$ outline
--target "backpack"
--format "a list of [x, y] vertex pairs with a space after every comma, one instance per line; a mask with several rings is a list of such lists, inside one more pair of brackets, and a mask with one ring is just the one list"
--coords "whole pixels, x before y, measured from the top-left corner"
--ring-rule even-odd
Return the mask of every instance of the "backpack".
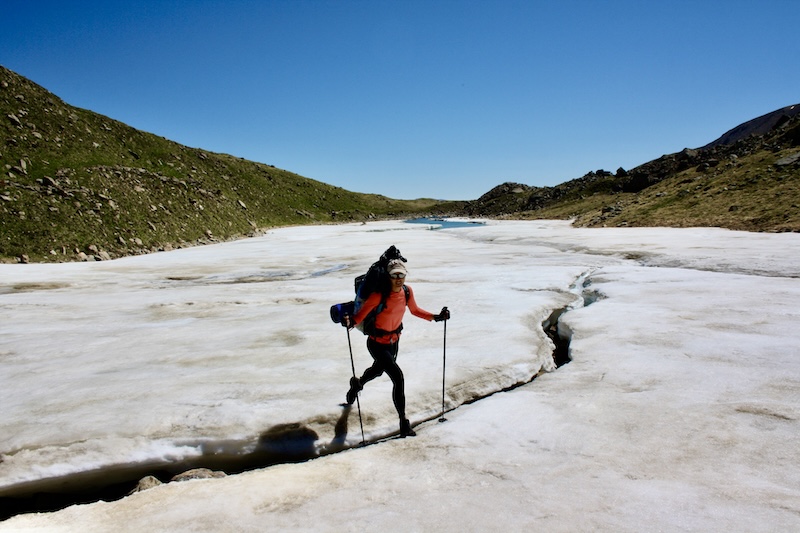
[[[402, 325], [395, 331], [387, 331], [376, 328], [375, 323], [376, 316], [384, 309], [391, 290], [391, 285], [387, 270], [388, 263], [392, 260], [399, 259], [405, 262], [406, 260], [397, 248], [393, 245], [382, 254], [379, 260], [372, 264], [366, 273], [358, 276], [354, 280], [355, 301], [335, 305], [331, 307], [331, 319], [336, 323], [340, 323], [344, 315], [354, 316], [360, 309], [366, 299], [374, 292], [380, 292], [382, 296], [381, 303], [372, 311], [355, 327], [367, 335], [380, 336], [398, 333], [402, 330]], [[408, 288], [403, 286], [407, 304], [409, 297]]]
[[[387, 300], [390, 295], [383, 292], [380, 304], [367, 315], [362, 322], [354, 326], [366, 335], [373, 336], [385, 336], [402, 332], [403, 327], [402, 322], [396, 330], [392, 331], [383, 330], [375, 326], [377, 315], [385, 309]], [[362, 304], [371, 293], [363, 290], [366, 276], [362, 275], [355, 279], [356, 292], [357, 298], [354, 302], [354, 312], [358, 312]], [[409, 299], [409, 289], [404, 285], [404, 289], [406, 305]], [[361, 294], [367, 294], [362, 299]]]
[[[384, 309], [391, 290], [391, 284], [387, 269], [389, 262], [395, 259], [406, 260], [393, 244], [381, 256], [378, 261], [372, 264], [366, 273], [358, 276], [354, 280], [355, 297], [353, 310], [354, 314], [358, 312], [365, 301], [373, 292], [380, 292], [382, 296], [380, 304], [368, 314], [362, 322], [355, 326], [366, 335], [381, 336], [400, 332], [402, 325], [395, 331], [391, 332], [375, 328], [375, 321], [378, 314]], [[409, 297], [408, 289], [404, 286], [404, 291], [407, 303]]]

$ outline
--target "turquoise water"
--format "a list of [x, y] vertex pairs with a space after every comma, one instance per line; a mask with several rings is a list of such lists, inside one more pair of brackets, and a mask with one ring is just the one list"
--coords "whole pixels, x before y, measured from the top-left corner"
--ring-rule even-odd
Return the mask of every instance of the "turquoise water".
[[450, 220], [446, 218], [419, 218], [415, 219], [406, 220], [406, 223], [420, 224], [424, 224], [436, 227], [430, 229], [447, 229], [454, 228], [473, 227], [477, 225], [484, 225], [484, 222], [457, 220]]

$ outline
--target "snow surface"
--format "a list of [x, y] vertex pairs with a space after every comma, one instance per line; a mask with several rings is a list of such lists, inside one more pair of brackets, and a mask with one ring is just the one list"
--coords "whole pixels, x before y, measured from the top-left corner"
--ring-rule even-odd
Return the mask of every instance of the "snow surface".
[[[93, 473], [220, 452], [246, 454], [257, 448], [259, 435], [279, 425], [296, 423], [317, 433], [316, 450], [324, 454], [340, 447], [335, 431], [351, 371], [346, 331], [329, 320], [329, 305], [352, 298], [352, 280], [393, 243], [409, 258], [409, 281], [422, 308], [436, 312], [445, 304], [451, 311], [446, 343], [447, 422], [440, 423], [444, 325], [407, 316], [399, 359], [406, 377], [407, 410], [419, 436], [329, 454], [305, 463], [279, 465], [221, 479], [169, 483], [114, 502], [75, 506], [53, 513], [20, 515], [0, 523], [0, 531], [265, 531], [474, 531], [531, 529], [553, 531], [800, 531], [800, 310], [800, 234], [751, 234], [717, 229], [575, 229], [564, 221], [500, 222], [431, 231], [430, 226], [397, 222], [278, 229], [259, 238], [106, 262], [51, 265], [0, 265], [0, 497], [76, 473]], [[388, 377], [369, 383], [360, 398], [367, 440], [398, 430]], [[553, 310], [568, 307], [558, 326], [571, 340], [572, 362], [556, 370], [541, 324]], [[357, 373], [371, 364], [361, 333], [350, 333]], [[350, 412], [347, 446], [361, 442], [356, 408]], [[491, 395], [539, 375], [533, 382]]]

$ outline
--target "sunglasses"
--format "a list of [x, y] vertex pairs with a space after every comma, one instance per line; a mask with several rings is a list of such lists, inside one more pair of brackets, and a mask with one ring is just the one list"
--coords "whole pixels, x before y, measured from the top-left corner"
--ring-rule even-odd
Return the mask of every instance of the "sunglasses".
[[398, 272], [394, 273], [391, 273], [390, 276], [393, 279], [404, 279], [406, 276], [406, 274]]

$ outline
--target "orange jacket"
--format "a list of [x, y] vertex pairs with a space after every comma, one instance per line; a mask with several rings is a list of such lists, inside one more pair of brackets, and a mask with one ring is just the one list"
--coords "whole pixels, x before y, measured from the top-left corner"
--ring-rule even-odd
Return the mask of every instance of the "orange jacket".
[[[376, 316], [375, 325], [379, 329], [387, 331], [393, 331], [399, 328], [404, 316], [406, 305], [406, 298], [405, 291], [401, 290], [397, 292], [391, 292], [386, 302], [386, 307]], [[359, 310], [353, 318], [355, 324], [361, 323], [371, 311], [381, 303], [382, 295], [378, 292], [373, 292], [364, 302]], [[433, 320], [434, 314], [419, 307], [415, 300], [413, 291], [410, 286], [405, 285], [409, 292], [407, 306], [413, 315], [429, 321]], [[398, 342], [400, 333], [383, 336], [371, 336], [375, 341], [386, 344]]]

